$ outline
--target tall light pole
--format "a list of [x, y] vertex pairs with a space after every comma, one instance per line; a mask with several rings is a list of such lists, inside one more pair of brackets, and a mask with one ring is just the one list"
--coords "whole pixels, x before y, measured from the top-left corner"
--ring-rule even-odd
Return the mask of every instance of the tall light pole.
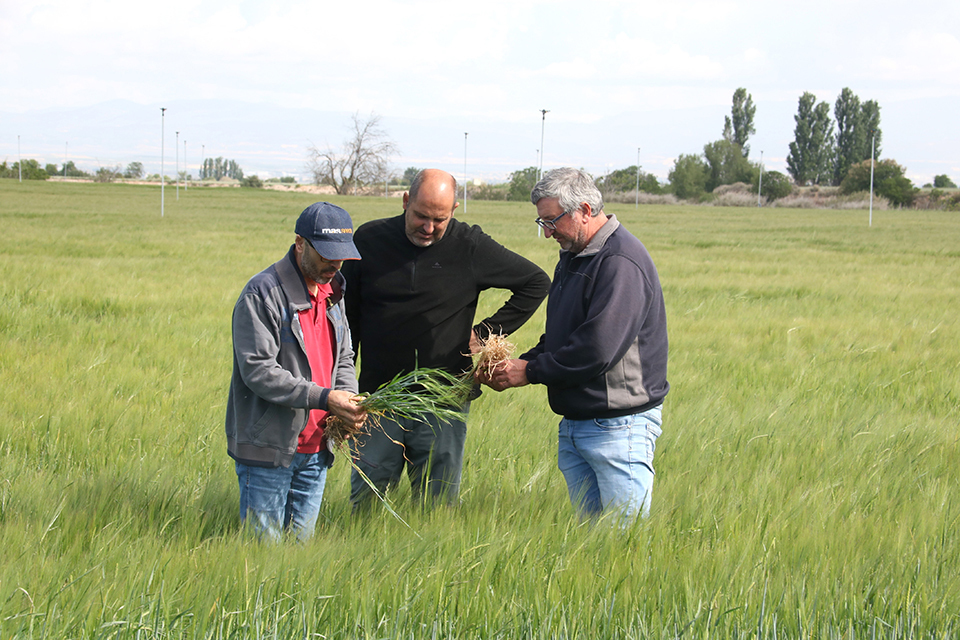
[[204, 177], [205, 167], [205, 144], [202, 144], [202, 157], [200, 173], [199, 175], [201, 180], [201, 187], [202, 185], [202, 181]]
[[183, 144], [184, 148], [184, 167], [185, 165], [184, 174], [184, 182], [185, 192], [188, 188], [187, 171], [188, 169], [186, 147], [187, 149], [187, 142], [185, 139]]
[[541, 109], [542, 117], [541, 143], [540, 152], [540, 161], [538, 177], [538, 182], [542, 177], [543, 172], [544, 144], [545, 115], [550, 111], [545, 109]]
[[161, 108], [161, 118], [162, 122], [161, 137], [161, 173], [160, 171], [161, 179], [161, 217], [164, 217], [164, 187], [165, 183], [164, 170], [164, 130], [165, 114], [166, 108]]
[[635, 198], [635, 208], [638, 209], [639, 197], [640, 166], [640, 147], [638, 147], [638, 155], [637, 170]]
[[467, 210], [467, 143], [468, 132], [464, 132], [464, 179], [463, 192], [464, 214]]
[[868, 226], [872, 227], [872, 212], [873, 196], [874, 174], [874, 167], [875, 137], [875, 131], [872, 131], [871, 152], [871, 168], [870, 191], [869, 219]]
[[179, 199], [179, 185], [180, 181], [179, 162], [179, 131], [176, 131], [175, 145], [176, 153], [175, 155], [176, 159], [176, 166], [175, 170], [176, 182], [176, 196], [177, 202]]
[[18, 133], [18, 166], [19, 182], [22, 183], [22, 160], [20, 144], [20, 136]]
[[763, 172], [763, 160], [762, 162], [763, 154], [763, 150], [761, 150], [760, 169], [758, 184], [758, 199], [757, 204], [758, 208], [761, 207], [762, 180]]
[[65, 142], [65, 157], [63, 165], [63, 173], [64, 179], [66, 176], [67, 161], [68, 153], [68, 142]]

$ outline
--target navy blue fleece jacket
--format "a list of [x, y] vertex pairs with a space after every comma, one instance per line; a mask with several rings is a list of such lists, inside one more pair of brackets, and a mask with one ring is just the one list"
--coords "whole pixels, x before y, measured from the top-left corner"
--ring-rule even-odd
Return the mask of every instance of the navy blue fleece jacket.
[[580, 253], [561, 252], [549, 294], [545, 332], [537, 346], [520, 357], [528, 362], [526, 371], [529, 382], [547, 385], [550, 405], [554, 412], [571, 419], [609, 418], [641, 412], [661, 404], [669, 389], [666, 377], [668, 345], [665, 308], [656, 267], [643, 244], [611, 216]]

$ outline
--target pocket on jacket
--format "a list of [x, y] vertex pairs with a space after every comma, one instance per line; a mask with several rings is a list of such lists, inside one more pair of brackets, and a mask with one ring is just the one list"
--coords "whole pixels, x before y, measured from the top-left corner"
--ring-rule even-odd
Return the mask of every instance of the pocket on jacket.
[[250, 430], [250, 435], [253, 440], [258, 441], [266, 428], [272, 424], [276, 424], [276, 415], [267, 407], [258, 419], [253, 424]]

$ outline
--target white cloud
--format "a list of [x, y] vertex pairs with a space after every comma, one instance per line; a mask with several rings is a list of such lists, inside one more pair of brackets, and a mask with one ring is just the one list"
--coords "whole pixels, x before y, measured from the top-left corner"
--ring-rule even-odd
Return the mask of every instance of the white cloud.
[[960, 84], [957, 80], [960, 75], [960, 39], [949, 33], [912, 30], [901, 41], [879, 50], [865, 60], [876, 75], [885, 80], [906, 82], [913, 84], [925, 81], [948, 82], [954, 85], [957, 93], [960, 93]]
[[596, 68], [591, 64], [579, 58], [573, 59], [574, 60], [552, 63], [543, 68], [540, 73], [544, 74], [555, 80], [585, 80], [596, 76]]
[[651, 80], [677, 82], [688, 80], [716, 79], [724, 75], [723, 65], [716, 59], [709, 55], [692, 52], [688, 49], [673, 43], [660, 43], [645, 37], [633, 37], [621, 32], [605, 45], [595, 61], [599, 67], [609, 69], [609, 75], [626, 80]]

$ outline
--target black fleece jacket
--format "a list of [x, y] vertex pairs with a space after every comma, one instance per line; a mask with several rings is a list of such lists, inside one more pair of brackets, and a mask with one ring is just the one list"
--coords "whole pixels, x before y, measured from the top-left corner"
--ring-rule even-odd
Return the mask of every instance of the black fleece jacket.
[[[418, 247], [406, 239], [403, 214], [396, 217], [368, 222], [356, 230], [354, 240], [363, 260], [344, 262], [342, 270], [349, 285], [346, 289], [346, 310], [356, 351], [360, 358], [359, 388], [361, 392], [371, 392], [400, 373], [419, 367], [436, 367], [458, 374], [470, 368], [471, 362], [468, 345], [471, 327], [484, 339], [492, 332], [510, 334], [531, 317], [546, 296], [550, 283], [548, 275], [534, 263], [502, 246], [476, 226], [452, 219], [442, 238], [429, 247]], [[480, 292], [492, 288], [508, 289], [513, 294], [498, 311], [474, 326], [474, 318]]]

